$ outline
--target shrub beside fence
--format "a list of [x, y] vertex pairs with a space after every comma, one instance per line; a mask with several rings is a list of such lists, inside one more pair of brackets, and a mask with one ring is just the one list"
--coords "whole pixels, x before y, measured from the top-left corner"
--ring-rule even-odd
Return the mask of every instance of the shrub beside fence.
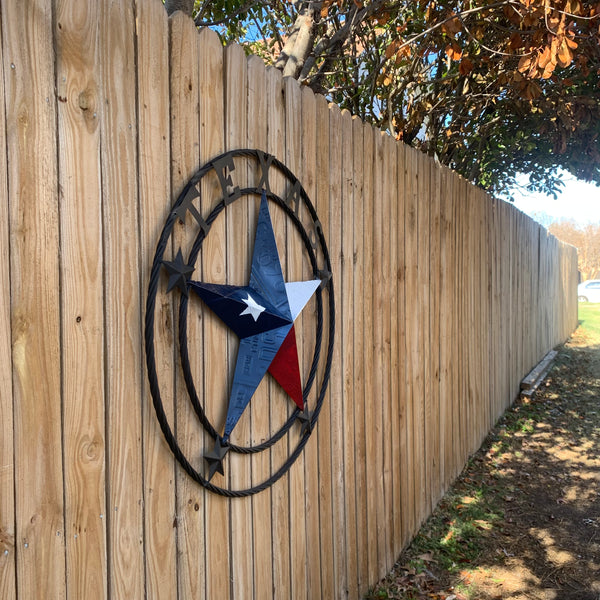
[[[490, 197], [435, 162], [358, 121], [234, 46], [222, 49], [214, 32], [197, 30], [182, 14], [168, 19], [159, 0], [77, 2], [73, 0], [28, 0], [1, 4], [0, 153], [0, 348], [0, 597], [13, 598], [357, 598], [389, 568], [502, 412], [518, 394], [520, 380], [549, 349], [565, 340], [577, 325], [577, 253], [513, 207]], [[146, 292], [154, 247], [175, 197], [200, 165], [225, 150], [257, 147], [279, 158], [298, 176], [317, 209], [330, 250], [336, 295], [336, 345], [326, 401], [316, 429], [299, 460], [272, 488], [250, 498], [230, 500], [204, 492], [175, 462], [157, 425], [146, 381], [142, 339]], [[250, 256], [238, 233], [254, 229], [255, 206], [248, 199], [245, 210], [218, 225], [203, 250], [203, 268], [213, 282], [240, 282], [248, 276], [233, 258]], [[219, 354], [235, 360], [229, 338], [192, 322], [189, 336], [202, 341], [193, 366], [203, 379], [208, 404], [227, 394]], [[189, 445], [204, 443], [189, 407], [177, 398], [183, 386], [174, 357], [159, 364], [172, 395], [166, 409]], [[270, 473], [283, 451], [275, 449], [246, 463], [232, 461], [230, 478], [247, 486]], [[275, 227], [287, 275], [300, 279], [310, 274], [294, 258], [294, 239], [274, 214]], [[253, 409], [241, 435], [254, 442], [283, 411], [273, 401], [267, 415]], [[164, 347], [174, 344], [174, 308], [168, 302], [160, 306], [155, 334]], [[307, 313], [298, 327], [309, 340], [315, 319]], [[306, 340], [299, 350], [304, 368], [311, 357]], [[242, 175], [256, 185], [258, 172]]]

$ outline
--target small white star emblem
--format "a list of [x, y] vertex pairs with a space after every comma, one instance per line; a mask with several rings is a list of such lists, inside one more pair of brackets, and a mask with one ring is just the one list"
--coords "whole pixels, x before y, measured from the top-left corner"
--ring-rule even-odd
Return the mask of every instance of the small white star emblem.
[[260, 305], [247, 293], [247, 298], [242, 300], [246, 305], [247, 303], [247, 307], [239, 316], [246, 315], [251, 315], [254, 319], [256, 323], [260, 315], [266, 308]]

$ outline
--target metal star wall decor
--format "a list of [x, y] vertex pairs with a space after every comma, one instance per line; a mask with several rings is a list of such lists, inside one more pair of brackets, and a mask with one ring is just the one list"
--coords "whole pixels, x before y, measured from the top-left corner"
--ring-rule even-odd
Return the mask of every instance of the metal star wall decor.
[[[322, 227], [312, 204], [297, 178], [277, 159], [259, 150], [236, 150], [219, 156], [202, 167], [187, 184], [173, 207], [161, 234], [151, 270], [145, 318], [145, 340], [148, 377], [155, 410], [164, 436], [174, 455], [189, 475], [208, 490], [227, 496], [246, 496], [263, 490], [284, 475], [300, 454], [315, 427], [325, 397], [333, 351], [335, 313], [330, 261]], [[198, 263], [203, 244], [218, 216], [234, 209], [243, 198], [255, 198], [258, 210], [249, 280], [246, 285], [219, 284], [202, 279]], [[187, 335], [190, 304], [206, 319], [217, 319], [240, 340], [225, 403], [224, 422], [212, 423], [207, 414], [205, 401], [191, 365], [190, 356], [193, 352]], [[155, 337], [157, 299], [178, 303], [177, 334], [181, 369], [187, 393], [205, 441], [203, 447], [185, 448], [178, 440], [164, 406], [157, 366], [157, 354], [167, 355], [171, 350]], [[257, 440], [246, 446], [236, 445], [236, 428], [265, 376], [270, 377], [283, 389], [290, 406], [287, 419], [272, 431], [269, 438]], [[248, 488], [235, 490], [228, 475], [230, 453], [247, 457], [268, 450], [277, 444], [283, 444], [288, 456], [282, 464], [273, 466], [268, 477]], [[302, 256], [313, 276], [301, 281], [285, 281], [269, 206], [283, 210], [290, 228], [302, 241]], [[310, 367], [304, 372], [297, 344], [297, 333], [294, 323], [304, 309], [316, 315], [314, 332], [307, 340], [305, 331], [303, 342], [314, 348]], [[235, 171], [254, 174], [256, 184], [243, 187], [235, 184]], [[210, 177], [218, 182], [218, 193], [208, 198], [202, 192], [202, 181]], [[191, 231], [192, 235], [175, 235], [175, 223]], [[326, 352], [322, 351], [324, 333], [327, 337]], [[274, 395], [271, 401], [282, 402], [282, 396]], [[219, 486], [212, 480], [219, 473]]]

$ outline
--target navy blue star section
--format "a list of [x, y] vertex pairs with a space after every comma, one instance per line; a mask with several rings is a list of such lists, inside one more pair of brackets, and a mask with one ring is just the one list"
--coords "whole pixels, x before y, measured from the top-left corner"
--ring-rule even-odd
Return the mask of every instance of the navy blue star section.
[[[274, 306], [254, 289], [248, 286], [243, 287], [213, 284], [190, 281], [190, 287], [223, 322], [241, 339], [291, 324], [291, 320], [282, 315]], [[242, 315], [248, 317], [242, 319]], [[259, 308], [254, 308], [254, 304]]]

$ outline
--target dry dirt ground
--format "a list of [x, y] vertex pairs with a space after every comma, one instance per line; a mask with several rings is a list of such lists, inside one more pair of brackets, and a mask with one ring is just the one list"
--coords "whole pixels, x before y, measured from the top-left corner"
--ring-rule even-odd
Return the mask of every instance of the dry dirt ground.
[[494, 599], [533, 600], [600, 600], [600, 346], [592, 346], [579, 329], [570, 341], [562, 347], [549, 375], [530, 401], [518, 400], [495, 428], [410, 546], [402, 555], [391, 573], [371, 591], [368, 598], [385, 599], [489, 600]]

